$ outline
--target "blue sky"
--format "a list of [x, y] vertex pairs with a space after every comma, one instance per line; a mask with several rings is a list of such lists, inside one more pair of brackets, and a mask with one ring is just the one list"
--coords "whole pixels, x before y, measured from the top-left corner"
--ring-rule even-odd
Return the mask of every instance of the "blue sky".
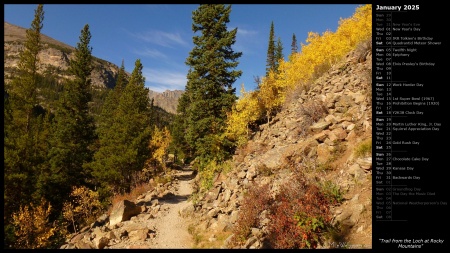
[[[92, 37], [90, 43], [93, 55], [120, 66], [123, 60], [126, 71], [132, 72], [136, 60], [140, 59], [143, 66], [143, 73], [146, 79], [146, 86], [152, 90], [160, 92], [175, 89], [184, 90], [188, 68], [185, 61], [193, 47], [192, 12], [198, 8], [198, 4], [44, 4], [44, 17], [42, 33], [55, 39], [74, 47], [79, 41], [80, 33], [85, 24], [89, 24]], [[238, 96], [241, 84], [244, 84], [246, 90], [254, 90], [256, 86], [253, 78], [265, 75], [268, 42], [271, 22], [274, 21], [274, 31], [276, 38], [280, 36], [286, 60], [291, 51], [292, 34], [295, 34], [300, 50], [300, 43], [304, 43], [309, 31], [321, 33], [327, 30], [336, 31], [340, 18], [350, 18], [360, 4], [233, 4], [231, 8], [230, 21], [227, 25], [229, 29], [239, 28], [233, 50], [244, 53], [239, 59], [237, 70], [242, 70], [243, 74], [234, 84]], [[4, 4], [4, 21], [26, 28], [30, 27], [37, 4]]]

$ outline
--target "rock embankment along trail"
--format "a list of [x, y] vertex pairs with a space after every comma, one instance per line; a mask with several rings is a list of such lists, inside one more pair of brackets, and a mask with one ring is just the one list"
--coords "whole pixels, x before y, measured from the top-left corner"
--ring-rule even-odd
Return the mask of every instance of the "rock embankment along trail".
[[[103, 215], [92, 226], [84, 228], [78, 233], [74, 234], [71, 238], [61, 249], [171, 249], [188, 249], [194, 247], [194, 240], [188, 231], [189, 219], [181, 217], [182, 210], [191, 205], [189, 198], [192, 193], [192, 185], [194, 181], [195, 175], [192, 170], [185, 168], [182, 170], [176, 170], [174, 174], [171, 182], [164, 184], [159, 184], [152, 190], [140, 196], [135, 200], [127, 200], [121, 206], [122, 210], [113, 210], [111, 215]], [[118, 220], [112, 213], [121, 213], [129, 218]], [[111, 226], [110, 219], [115, 222]]]

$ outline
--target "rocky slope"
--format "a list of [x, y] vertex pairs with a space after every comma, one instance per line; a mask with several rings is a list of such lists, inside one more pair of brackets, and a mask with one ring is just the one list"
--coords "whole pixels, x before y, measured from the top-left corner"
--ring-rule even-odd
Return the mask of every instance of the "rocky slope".
[[[282, 111], [276, 116], [270, 124], [261, 125], [260, 129], [245, 147], [237, 151], [233, 159], [235, 170], [225, 175], [218, 175], [214, 188], [200, 198], [189, 215], [195, 217], [197, 233], [207, 238], [228, 238], [213, 244], [207, 242], [203, 245], [228, 248], [228, 243], [233, 236], [230, 232], [240, 214], [240, 206], [246, 191], [253, 185], [270, 184], [270, 192], [275, 194], [282, 185], [289, 184], [295, 172], [287, 167], [293, 167], [306, 172], [308, 176], [322, 182], [330, 182], [339, 188], [343, 198], [342, 204], [332, 207], [333, 224], [341, 224], [341, 230], [334, 240], [330, 240], [319, 246], [325, 248], [371, 248], [372, 220], [371, 207], [372, 203], [372, 152], [357, 156], [356, 151], [364, 141], [370, 140], [372, 135], [371, 72], [372, 61], [371, 44], [367, 43], [346, 56], [345, 60], [331, 68], [328, 72], [314, 82], [310, 89], [297, 90], [288, 100]], [[243, 247], [248, 248], [263, 248], [267, 236], [268, 216], [264, 210], [260, 215], [260, 225], [255, 227]]]
[[[41, 63], [40, 73], [42, 73], [49, 70], [63, 80], [72, 78], [68, 71], [69, 61], [74, 55], [75, 48], [42, 34], [43, 49], [38, 56]], [[26, 39], [26, 29], [15, 25], [4, 22], [4, 80], [6, 84], [10, 81], [12, 72], [17, 66], [19, 59], [19, 53], [23, 46], [23, 43]], [[94, 57], [94, 69], [91, 76], [93, 86], [103, 88], [110, 88], [114, 87], [116, 76], [119, 70], [118, 66], [104, 60]]]
[[184, 92], [185, 91], [179, 90], [167, 90], [161, 93], [154, 91], [150, 90], [149, 93], [149, 97], [150, 99], [154, 99], [154, 105], [162, 108], [168, 112], [173, 114], [177, 114], [176, 113], [178, 102], [178, 100]]
[[[333, 67], [313, 83], [309, 88], [296, 90], [288, 99], [283, 108], [271, 122], [260, 126], [260, 130], [256, 132], [246, 146], [236, 151], [231, 172], [215, 175], [214, 186], [208, 191], [203, 193], [195, 192], [198, 187], [198, 176], [194, 182], [194, 191], [191, 196], [181, 195], [176, 191], [181, 181], [175, 180], [164, 185], [159, 185], [153, 190], [135, 200], [129, 200], [131, 213], [126, 214], [124, 208], [120, 217], [104, 215], [100, 220], [73, 237], [62, 248], [150, 248], [159, 247], [153, 243], [164, 225], [154, 222], [161, 211], [170, 208], [163, 201], [181, 202], [183, 208], [179, 209], [180, 223], [188, 227], [197, 248], [236, 248], [230, 243], [234, 237], [233, 230], [242, 214], [242, 205], [247, 192], [255, 185], [269, 185], [270, 194], [277, 195], [282, 185], [289, 185], [297, 172], [301, 170], [310, 178], [319, 182], [331, 182], [342, 196], [342, 202], [331, 207], [332, 223], [340, 228], [333, 238], [329, 238], [321, 243], [317, 248], [372, 248], [372, 161], [371, 150], [367, 153], [358, 152], [363, 144], [371, 141], [372, 133], [371, 69], [372, 64], [371, 41], [347, 55], [343, 61]], [[259, 215], [258, 224], [251, 231], [241, 248], [267, 248], [268, 227], [271, 222], [268, 210], [263, 210]], [[164, 247], [173, 249], [174, 245], [168, 245]]]

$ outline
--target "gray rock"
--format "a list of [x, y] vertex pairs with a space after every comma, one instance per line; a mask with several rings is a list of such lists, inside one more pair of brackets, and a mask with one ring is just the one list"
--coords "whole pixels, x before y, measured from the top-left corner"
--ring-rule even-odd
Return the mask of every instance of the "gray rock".
[[142, 208], [138, 206], [132, 202], [127, 200], [123, 200], [123, 201], [118, 202], [113, 208], [111, 213], [109, 217], [110, 222], [110, 226], [112, 226], [123, 221], [129, 220], [132, 217], [140, 213]]

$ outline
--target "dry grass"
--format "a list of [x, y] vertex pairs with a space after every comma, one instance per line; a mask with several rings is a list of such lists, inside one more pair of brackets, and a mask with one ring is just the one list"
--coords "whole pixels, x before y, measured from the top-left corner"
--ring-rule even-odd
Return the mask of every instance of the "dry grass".
[[354, 151], [355, 157], [355, 158], [368, 156], [372, 154], [372, 138], [369, 138], [361, 142], [356, 146]]
[[364, 74], [363, 79], [364, 83], [363, 86], [364, 90], [363, 91], [366, 96], [368, 102], [371, 103], [372, 101], [372, 69], [367, 69], [366, 73], [365, 71]]
[[357, 60], [359, 63], [366, 61], [366, 59], [368, 55], [372, 50], [372, 39], [371, 37], [367, 40], [363, 41], [356, 46], [355, 53]]
[[314, 71], [311, 77], [311, 80], [314, 81], [316, 80], [325, 74], [332, 66], [327, 62], [325, 62], [315, 67]]
[[266, 143], [262, 143], [258, 142], [248, 141], [247, 143], [240, 148], [238, 150], [238, 154], [234, 157], [235, 161], [239, 163], [243, 162], [246, 156], [253, 153], [262, 153], [267, 151], [268, 149], [268, 147]]
[[297, 84], [291, 89], [286, 92], [286, 97], [283, 106], [283, 108], [285, 108], [290, 104], [296, 102], [300, 97], [303, 92], [307, 93], [312, 87], [313, 86], [312, 82], [306, 82], [304, 83], [299, 83]]
[[231, 231], [222, 232], [218, 232], [210, 230], [201, 231], [197, 224], [190, 224], [188, 227], [188, 231], [191, 236], [193, 237], [194, 241], [194, 248], [197, 249], [216, 249], [221, 248], [224, 244], [225, 240], [231, 235]]
[[308, 100], [307, 102], [303, 103], [301, 107], [300, 108], [301, 113], [307, 117], [311, 122], [312, 123], [316, 122], [328, 113], [328, 109], [327, 108], [323, 102], [318, 100]]
[[117, 203], [124, 200], [130, 200], [130, 201], [134, 200], [139, 196], [142, 194], [152, 190], [154, 188], [147, 182], [145, 183], [141, 183], [133, 187], [132, 188], [130, 192], [126, 193], [118, 194], [114, 194], [111, 199], [112, 206], [110, 207], [108, 211], [108, 215], [110, 214], [112, 207], [113, 206]]

